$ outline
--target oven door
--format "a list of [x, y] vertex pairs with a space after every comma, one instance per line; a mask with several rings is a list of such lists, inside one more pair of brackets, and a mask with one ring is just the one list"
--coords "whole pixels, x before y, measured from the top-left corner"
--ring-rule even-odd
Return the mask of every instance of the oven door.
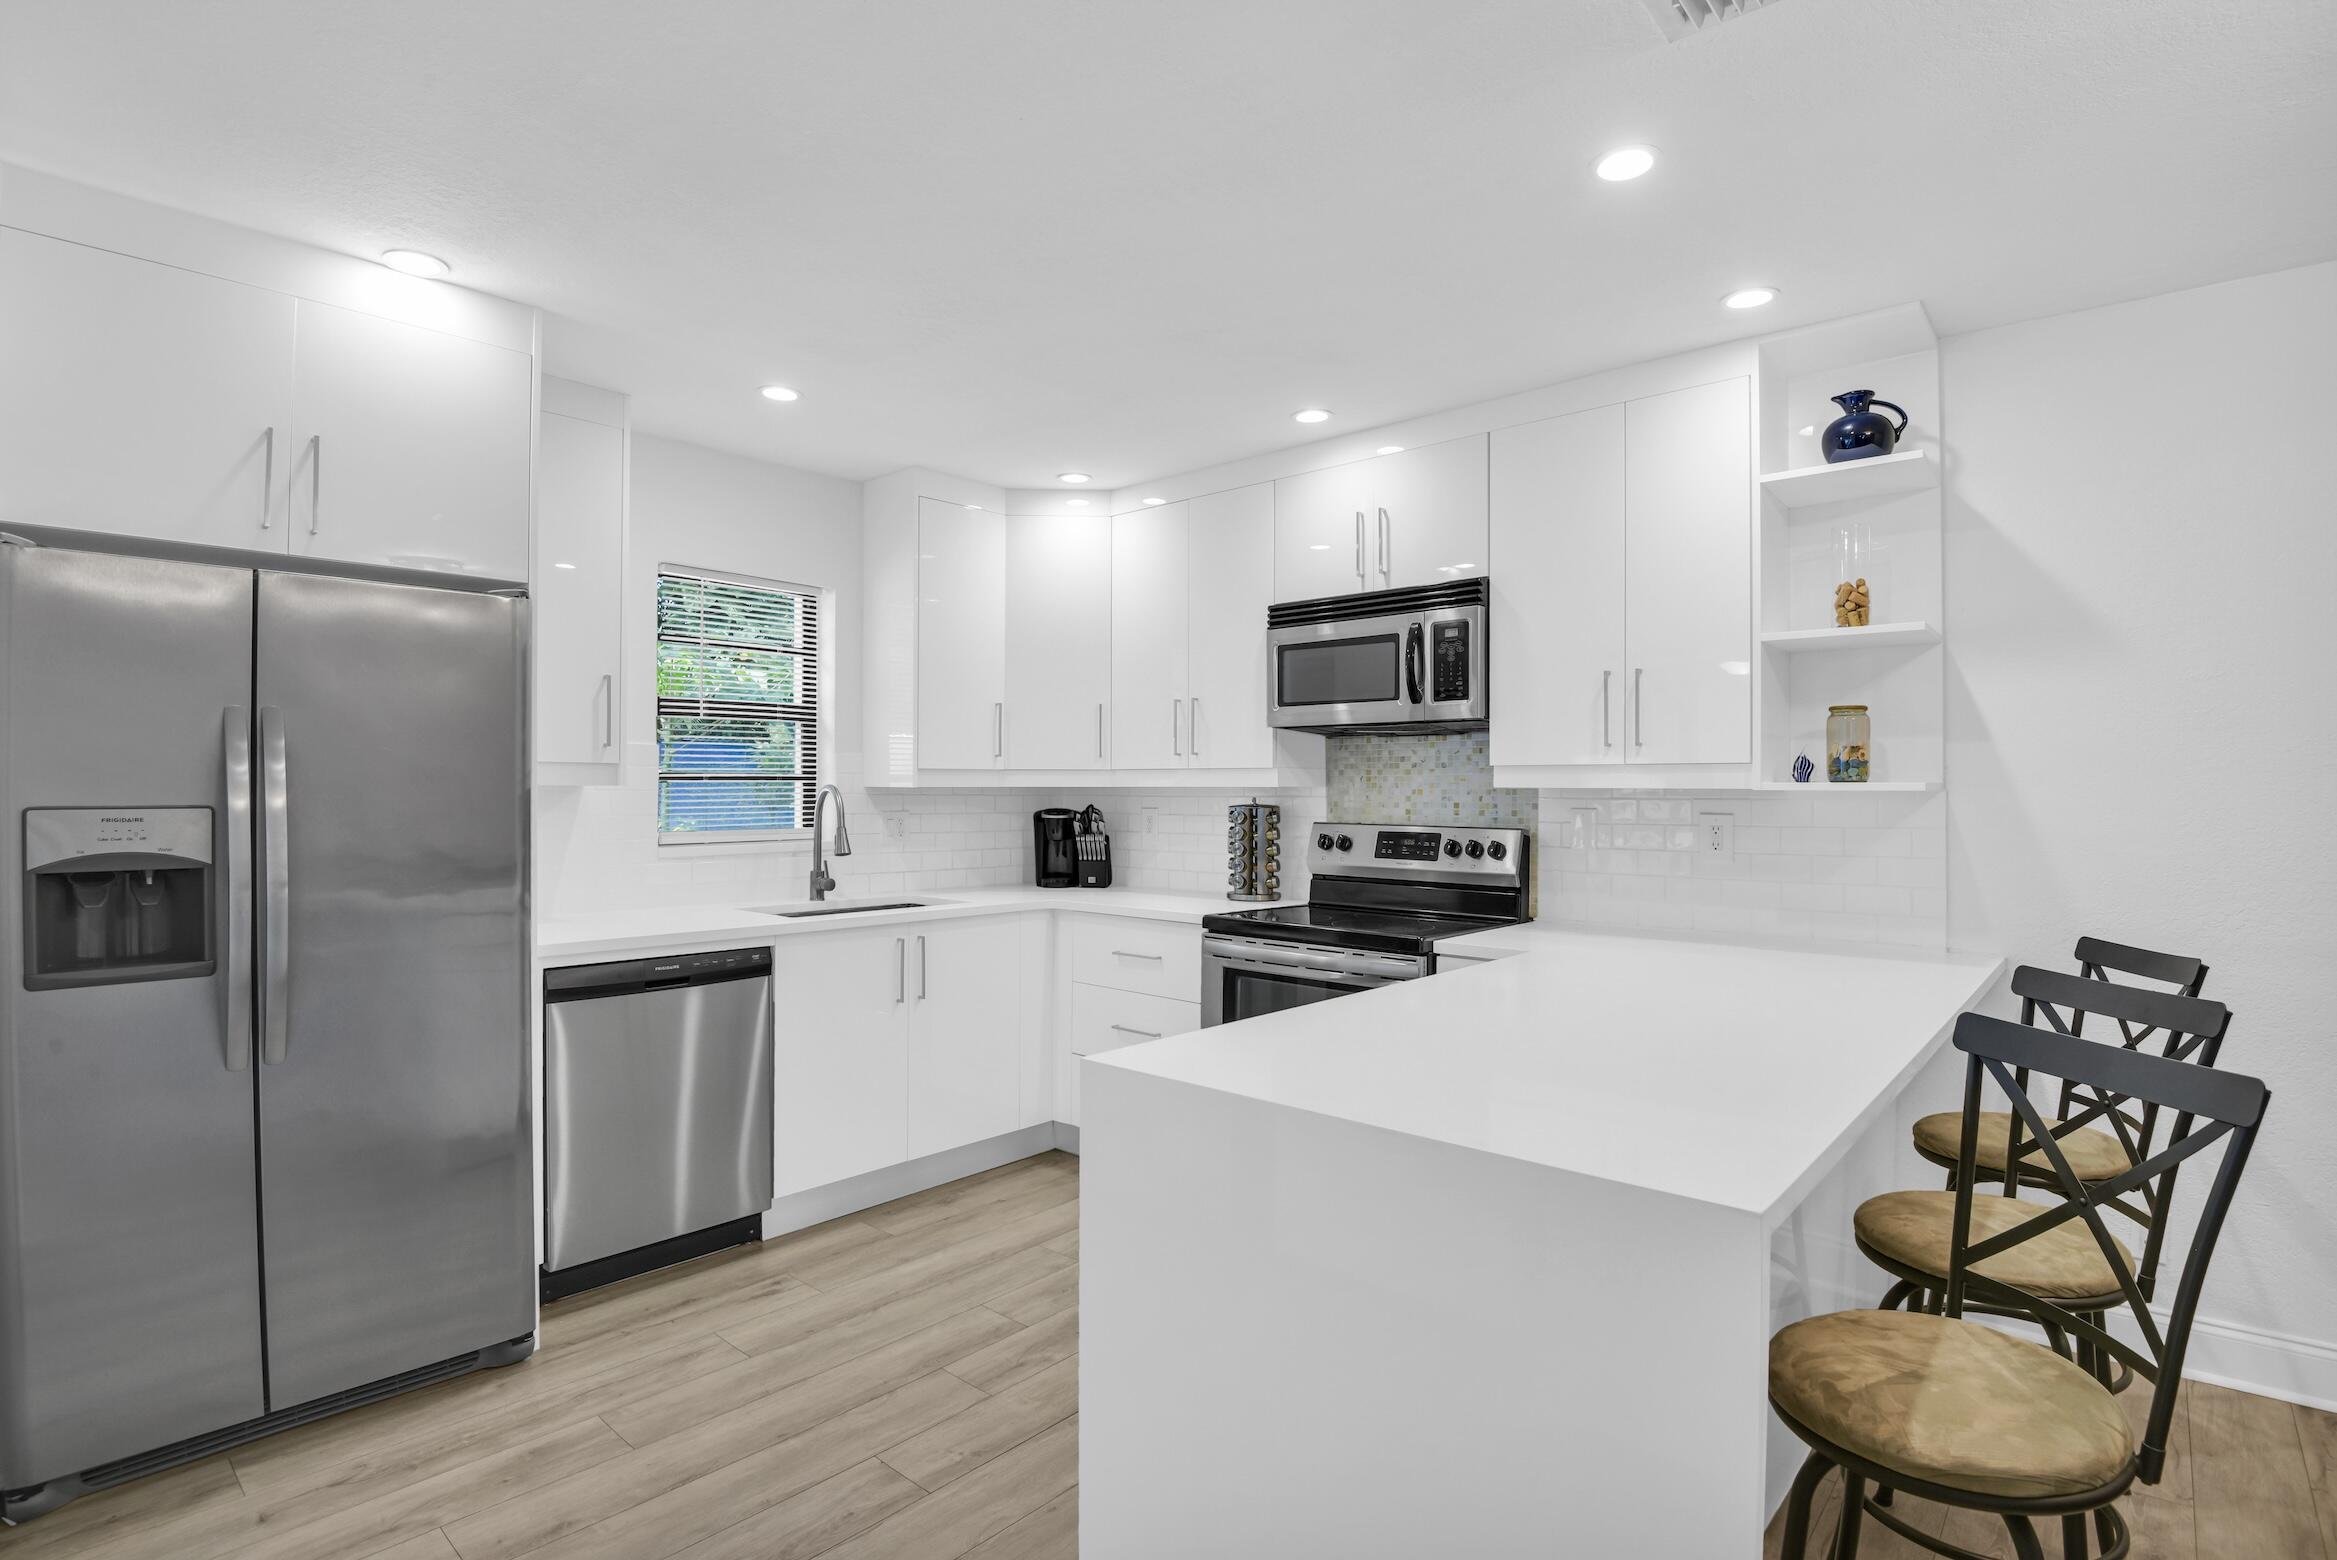
[[1203, 938], [1203, 1026], [1208, 1027], [1305, 1005], [1430, 974], [1431, 956], [1357, 952], [1209, 934]]
[[1271, 727], [1313, 730], [1404, 724], [1422, 719], [1425, 636], [1421, 615], [1405, 613], [1279, 627], [1269, 630], [1272, 690], [1269, 721]]

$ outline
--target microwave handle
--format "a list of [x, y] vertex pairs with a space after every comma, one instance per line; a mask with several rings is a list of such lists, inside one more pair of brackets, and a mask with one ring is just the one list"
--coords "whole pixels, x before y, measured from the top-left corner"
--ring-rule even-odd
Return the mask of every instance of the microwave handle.
[[1424, 629], [1418, 621], [1408, 626], [1406, 635], [1404, 668], [1409, 701], [1416, 705], [1423, 702], [1420, 661], [1423, 647]]

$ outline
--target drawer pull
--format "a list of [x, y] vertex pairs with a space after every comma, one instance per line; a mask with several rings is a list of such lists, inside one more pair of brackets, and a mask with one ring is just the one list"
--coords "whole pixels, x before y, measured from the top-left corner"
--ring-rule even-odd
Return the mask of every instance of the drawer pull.
[[1162, 1032], [1146, 1031], [1119, 1024], [1111, 1024], [1110, 1029], [1115, 1032], [1139, 1037], [1145, 1039], [1156, 1039], [1162, 1037]]
[[1164, 956], [1157, 953], [1150, 953], [1125, 950], [1112, 950], [1112, 957], [1142, 959], [1157, 962], [1164, 962]]

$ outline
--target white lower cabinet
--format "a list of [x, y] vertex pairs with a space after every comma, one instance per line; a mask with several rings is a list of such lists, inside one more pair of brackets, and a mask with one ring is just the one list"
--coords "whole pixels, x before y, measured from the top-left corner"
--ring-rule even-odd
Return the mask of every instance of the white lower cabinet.
[[782, 1196], [901, 1163], [908, 1155], [908, 935], [896, 928], [871, 928], [781, 939], [775, 947], [772, 975], [777, 1020], [774, 1071], [776, 1098], [774, 1145], [777, 1193]]
[[1200, 1003], [1147, 993], [1075, 982], [1072, 986], [1068, 1031], [1059, 1050], [1056, 1118], [1070, 1126], [1079, 1124], [1079, 1059], [1197, 1029], [1201, 1026]]
[[774, 1076], [776, 1190], [784, 1196], [1010, 1132], [1023, 1124], [1024, 1024], [1038, 1019], [1022, 996], [1031, 968], [1022, 918], [1002, 916], [827, 932], [781, 938], [774, 951], [773, 974], [777, 1024]]
[[914, 1158], [1011, 1132], [1021, 1125], [1021, 1070], [1024, 1025], [1022, 928], [1014, 918], [939, 923], [913, 932], [909, 956], [907, 1104], [907, 1157]]

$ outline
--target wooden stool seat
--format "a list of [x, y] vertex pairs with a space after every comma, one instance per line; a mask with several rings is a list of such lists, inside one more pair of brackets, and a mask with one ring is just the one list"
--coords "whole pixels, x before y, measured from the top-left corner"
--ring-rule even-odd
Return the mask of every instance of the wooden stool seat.
[[[1952, 1252], [1956, 1193], [1937, 1190], [1912, 1190], [1879, 1195], [1860, 1205], [1853, 1218], [1859, 1248], [1871, 1259], [1930, 1290], [1945, 1286]], [[2060, 1301], [2097, 1301], [2113, 1305], [2121, 1295], [2119, 1276], [2081, 1221], [2071, 1221], [1974, 1265], [1975, 1273], [2026, 1293]], [[1990, 1195], [1975, 1198], [1972, 1207], [1972, 1235], [1975, 1240], [1991, 1238], [2050, 1211], [2035, 1202]], [[2122, 1241], [2112, 1240], [2128, 1276], [2135, 1272], [2134, 1255]]]
[[[2079, 1179], [2088, 1182], [2106, 1181], [2131, 1168], [2133, 1162], [2115, 1136], [2083, 1126], [2057, 1139]], [[1953, 1166], [1958, 1156], [1963, 1122], [1959, 1112], [1947, 1111], [1921, 1117], [1913, 1128], [1913, 1142], [1920, 1153], [1944, 1166]], [[2000, 1177], [2005, 1167], [2012, 1117], [2009, 1112], [1987, 1112], [1982, 1114], [1976, 1159], [1979, 1167]], [[2032, 1135], [2024, 1133], [2023, 1169], [2032, 1175], [2048, 1168], [2048, 1156]]]

